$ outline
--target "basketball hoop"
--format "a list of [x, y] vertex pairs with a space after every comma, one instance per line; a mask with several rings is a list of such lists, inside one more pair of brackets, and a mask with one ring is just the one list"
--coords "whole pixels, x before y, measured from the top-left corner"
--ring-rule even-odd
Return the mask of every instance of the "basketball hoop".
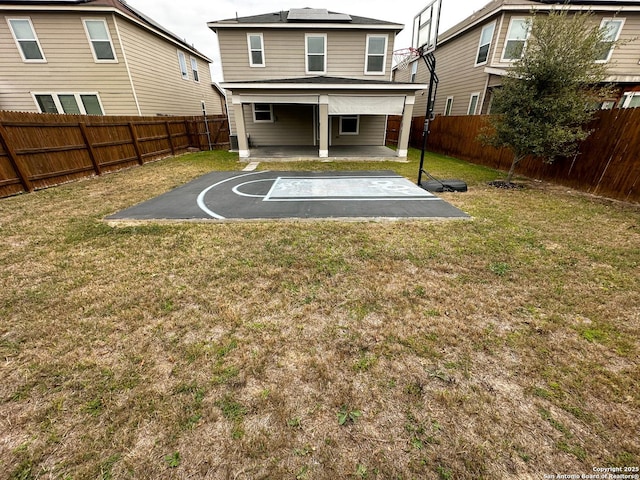
[[414, 58], [419, 58], [420, 54], [419, 50], [410, 47], [397, 50], [393, 51], [393, 58], [396, 68], [400, 69], [405, 70]]

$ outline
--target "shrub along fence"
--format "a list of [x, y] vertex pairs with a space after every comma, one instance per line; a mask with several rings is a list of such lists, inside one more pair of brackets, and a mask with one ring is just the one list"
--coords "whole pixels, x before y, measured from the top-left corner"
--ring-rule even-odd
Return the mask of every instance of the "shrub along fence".
[[[598, 112], [588, 128], [593, 133], [580, 144], [578, 154], [570, 158], [558, 158], [551, 164], [546, 164], [533, 157], [527, 157], [517, 167], [516, 174], [557, 183], [594, 194], [631, 202], [640, 202], [640, 108], [607, 110]], [[477, 139], [480, 132], [487, 124], [487, 116], [438, 116], [431, 122], [427, 150], [451, 156], [504, 171], [509, 170], [513, 157], [512, 152], [507, 148], [498, 149], [482, 145]], [[415, 117], [412, 124], [411, 145], [417, 148], [421, 147], [424, 117]]]
[[205, 123], [205, 117], [160, 117], [64, 115], [15, 112], [0, 112], [0, 197], [44, 188], [84, 177], [102, 174], [185, 152], [191, 149], [225, 148], [229, 146], [229, 132], [227, 116], [207, 116]]

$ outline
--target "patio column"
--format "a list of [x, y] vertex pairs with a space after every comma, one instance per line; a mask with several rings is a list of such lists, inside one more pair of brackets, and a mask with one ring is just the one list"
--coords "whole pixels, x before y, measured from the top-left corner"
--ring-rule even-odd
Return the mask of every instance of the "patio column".
[[236, 96], [233, 96], [232, 101], [235, 119], [236, 130], [238, 141], [239, 158], [249, 158], [250, 154], [247, 137], [243, 107], [240, 98]]
[[408, 148], [412, 118], [413, 109], [415, 102], [415, 95], [410, 96], [405, 96], [405, 102], [403, 116], [401, 124], [397, 148], [397, 157], [406, 158], [408, 153]]
[[320, 95], [319, 100], [319, 158], [328, 158], [329, 154], [329, 117], [328, 113], [329, 109], [329, 99], [328, 95]]

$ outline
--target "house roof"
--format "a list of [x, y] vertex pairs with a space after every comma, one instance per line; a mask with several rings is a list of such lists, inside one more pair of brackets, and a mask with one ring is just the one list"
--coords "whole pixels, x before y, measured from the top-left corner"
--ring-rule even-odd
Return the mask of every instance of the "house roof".
[[105, 9], [114, 10], [123, 15], [135, 21], [147, 29], [168, 39], [200, 57], [211, 64], [212, 61], [193, 46], [140, 11], [130, 6], [123, 0], [4, 0], [0, 2], [0, 8], [4, 5], [13, 5], [23, 7], [30, 7], [40, 9], [46, 8], [54, 10], [57, 9], [80, 8], [91, 7], [92, 9], [102, 7]]
[[382, 28], [392, 30], [402, 30], [405, 25], [386, 21], [329, 11], [322, 9], [303, 8], [305, 9], [292, 9], [288, 11], [281, 11], [251, 16], [239, 17], [208, 22], [208, 26], [214, 31], [220, 28], [248, 28], [252, 27], [269, 28], [307, 28], [315, 25], [325, 27], [330, 26], [334, 28], [362, 28], [367, 27]]
[[377, 89], [386, 90], [423, 90], [429, 86], [425, 84], [411, 83], [404, 83], [381, 80], [367, 80], [350, 78], [323, 76], [310, 77], [283, 79], [251, 80], [243, 81], [223, 82], [221, 86], [227, 89], [250, 89], [254, 88], [267, 89], [328, 89], [332, 90], [341, 89], [351, 90], [358, 89], [373, 90]]
[[504, 11], [518, 11], [527, 13], [531, 11], [540, 10], [545, 11], [557, 6], [561, 6], [565, 8], [580, 10], [588, 9], [598, 11], [607, 11], [616, 12], [621, 9], [623, 10], [630, 9], [634, 11], [640, 11], [640, 1], [636, 0], [492, 0], [483, 7], [459, 23], [443, 33], [439, 35], [438, 42], [440, 44], [451, 40], [471, 28], [497, 14]]

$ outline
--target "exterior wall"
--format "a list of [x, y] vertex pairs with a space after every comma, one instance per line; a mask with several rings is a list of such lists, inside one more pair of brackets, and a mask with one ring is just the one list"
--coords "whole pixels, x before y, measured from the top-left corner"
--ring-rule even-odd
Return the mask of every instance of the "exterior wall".
[[[46, 93], [98, 93], [105, 114], [118, 115], [138, 115], [135, 104], [112, 14], [37, 12], [4, 12], [0, 18], [0, 109], [35, 112], [39, 111], [31, 92]], [[7, 18], [30, 18], [47, 63], [28, 63], [23, 61], [8, 25]], [[105, 19], [111, 36], [117, 63], [96, 63], [82, 23], [83, 18]]]
[[[394, 32], [374, 30], [340, 30], [294, 29], [278, 30], [266, 28], [262, 30], [252, 30], [251, 33], [263, 33], [265, 67], [251, 67], [249, 63], [249, 55], [246, 29], [218, 29], [218, 39], [221, 53], [224, 79], [228, 82], [250, 80], [262, 80], [309, 77], [318, 76], [318, 74], [305, 74], [305, 33], [327, 34], [327, 69], [326, 76], [371, 80], [389, 80], [391, 73]], [[367, 34], [387, 35], [387, 53], [384, 74], [378, 75], [365, 74]]]
[[312, 105], [300, 105], [278, 104], [273, 105], [274, 122], [256, 123], [253, 118], [252, 106], [248, 104], [243, 106], [247, 133], [250, 139], [251, 147], [270, 146], [314, 145], [314, 138], [313, 125], [314, 111]]
[[349, 146], [347, 145], [371, 146], [384, 145], [386, 132], [386, 116], [381, 116], [359, 115], [359, 131], [358, 135], [340, 135], [340, 116], [330, 116], [330, 146]]
[[[211, 73], [207, 62], [174, 45], [122, 18], [118, 18], [117, 23], [126, 54], [126, 58], [135, 88], [142, 115], [166, 114], [171, 115], [198, 115], [202, 113], [201, 102], [205, 102], [208, 114], [223, 114], [219, 97], [211, 85]], [[188, 79], [182, 78], [178, 57], [178, 49], [184, 53], [187, 64]], [[192, 57], [197, 61], [199, 82], [195, 81], [190, 62]]]

